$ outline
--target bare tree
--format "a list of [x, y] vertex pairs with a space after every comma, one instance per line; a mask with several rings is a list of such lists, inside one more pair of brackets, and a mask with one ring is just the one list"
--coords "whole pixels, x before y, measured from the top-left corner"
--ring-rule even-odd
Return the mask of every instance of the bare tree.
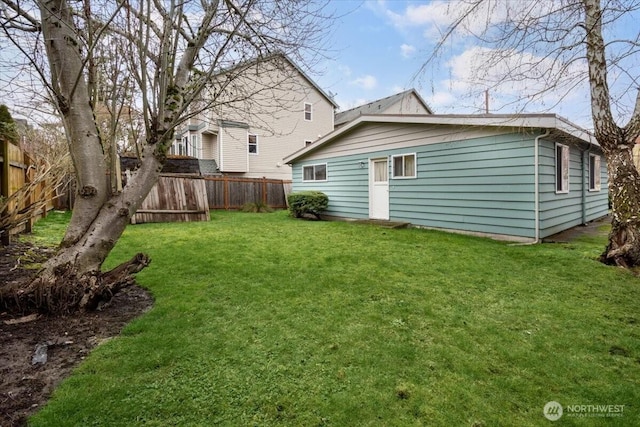
[[[611, 35], [623, 27], [620, 22], [640, 10], [640, 2], [625, 0], [593, 0], [561, 0], [549, 2], [535, 2], [475, 0], [461, 1], [448, 4], [447, 16], [450, 20], [433, 52], [424, 63], [421, 74], [436, 63], [443, 48], [461, 34], [475, 40], [474, 54], [468, 59], [473, 62], [474, 76], [468, 87], [483, 92], [509, 85], [518, 88], [511, 101], [505, 103], [511, 108], [524, 108], [529, 104], [543, 105], [540, 101], [546, 100], [547, 109], [557, 107], [577, 88], [583, 85], [589, 89], [591, 114], [596, 139], [601, 146], [607, 160], [612, 218], [612, 226], [607, 247], [600, 258], [603, 263], [629, 267], [640, 266], [640, 176], [633, 163], [632, 149], [640, 134], [640, 77], [638, 60], [640, 55], [640, 32], [636, 23], [630, 29], [630, 34], [621, 37]], [[605, 41], [604, 34], [617, 38]]]
[[[56, 312], [93, 308], [101, 301], [131, 282], [133, 275], [149, 264], [150, 260], [146, 254], [137, 254], [129, 261], [108, 272], [101, 272], [102, 264], [158, 177], [177, 128], [191, 116], [197, 114], [190, 106], [193, 101], [203, 99], [201, 92], [213, 84], [219, 87], [209, 93], [229, 95], [225, 91], [241, 74], [243, 68], [236, 66], [250, 59], [260, 60], [277, 51], [288, 53], [297, 59], [310, 58], [318, 52], [326, 22], [322, 14], [323, 4], [296, 1], [236, 0], [183, 1], [121, 0], [115, 2], [51, 0], [20, 2], [5, 0], [0, 23], [4, 34], [35, 69], [63, 121], [78, 183], [78, 191], [71, 220], [58, 252], [40, 271], [36, 280], [10, 294], [0, 295], [0, 300], [24, 310], [34, 308]], [[140, 112], [145, 125], [143, 142], [140, 148], [139, 168], [132, 174], [122, 191], [114, 191], [105, 176], [115, 132], [103, 132], [97, 119], [99, 106], [107, 107], [109, 120], [119, 121], [124, 103]], [[217, 95], [198, 103], [198, 110], [216, 107]], [[226, 69], [223, 82], [213, 78]], [[127, 94], [113, 96], [114, 91], [127, 89]], [[103, 96], [111, 90], [111, 96]]]

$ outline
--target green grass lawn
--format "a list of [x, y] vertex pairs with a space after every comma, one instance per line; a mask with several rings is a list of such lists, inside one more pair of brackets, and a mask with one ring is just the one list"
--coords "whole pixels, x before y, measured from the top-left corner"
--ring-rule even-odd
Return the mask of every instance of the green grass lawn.
[[[555, 425], [640, 425], [640, 280], [626, 271], [599, 264], [595, 259], [604, 246], [606, 235], [565, 245], [514, 246], [491, 240], [416, 229], [391, 230], [363, 224], [293, 220], [284, 212], [265, 214], [214, 212], [209, 223], [130, 225], [107, 262], [109, 268], [141, 251], [151, 254], [152, 264], [137, 276], [140, 284], [154, 293], [155, 308], [127, 326], [121, 336], [98, 347], [56, 391], [50, 403], [30, 420], [33, 426], [272, 426], [530, 426], [554, 424], [542, 415], [545, 403], [558, 400], [565, 408], [565, 414]], [[567, 405], [624, 405], [622, 417], [568, 417]], [[37, 225], [36, 235], [47, 234], [48, 224], [59, 224], [54, 216]]]

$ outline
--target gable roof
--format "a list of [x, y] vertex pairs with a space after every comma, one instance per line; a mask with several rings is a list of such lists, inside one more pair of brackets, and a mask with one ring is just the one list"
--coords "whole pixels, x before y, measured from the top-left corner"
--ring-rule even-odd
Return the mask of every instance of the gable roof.
[[294, 62], [285, 54], [281, 52], [281, 54], [300, 74], [320, 93], [335, 107], [333, 108], [339, 108], [339, 105], [335, 101], [332, 96], [327, 93], [310, 78], [305, 71], [301, 68]]
[[262, 57], [253, 58], [235, 65], [234, 66], [220, 71], [215, 75], [224, 75], [224, 74], [237, 69], [242, 68], [246, 69], [252, 66], [252, 65], [269, 61], [273, 59], [279, 59], [284, 60], [292, 66], [307, 82], [332, 104], [334, 108], [339, 108], [339, 106], [332, 97], [313, 81], [309, 75], [283, 52], [278, 51]]
[[368, 123], [422, 124], [427, 125], [443, 125], [463, 127], [476, 127], [509, 128], [520, 130], [549, 130], [551, 138], [555, 138], [561, 141], [578, 141], [599, 147], [595, 137], [586, 130], [555, 114], [521, 114], [517, 115], [499, 114], [461, 115], [388, 115], [381, 114], [377, 115], [363, 115], [343, 126], [326, 135], [310, 145], [284, 158], [285, 163], [290, 164], [338, 140], [341, 135], [345, 134], [358, 127]]
[[334, 122], [335, 126], [338, 126], [356, 119], [358, 116], [373, 114], [384, 114], [387, 109], [398, 102], [402, 100], [405, 96], [413, 94], [426, 110], [433, 115], [432, 111], [415, 89], [410, 89], [381, 99], [379, 99], [368, 103], [336, 114]]

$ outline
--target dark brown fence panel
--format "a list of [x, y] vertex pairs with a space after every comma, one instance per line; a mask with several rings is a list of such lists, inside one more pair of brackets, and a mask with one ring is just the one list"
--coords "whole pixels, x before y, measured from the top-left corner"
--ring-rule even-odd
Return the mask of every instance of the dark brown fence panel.
[[285, 189], [291, 182], [282, 180], [262, 178], [241, 178], [235, 177], [223, 176], [221, 177], [207, 177], [205, 178], [209, 207], [212, 209], [239, 209], [248, 203], [262, 203], [274, 208], [287, 208], [286, 201]]
[[267, 199], [266, 203], [270, 206], [277, 206], [283, 208], [287, 207], [285, 186], [285, 182], [278, 183], [272, 182], [265, 183]]
[[199, 176], [193, 176], [162, 174], [132, 219], [131, 223], [166, 222], [179, 222], [206, 221], [210, 219], [205, 180]]

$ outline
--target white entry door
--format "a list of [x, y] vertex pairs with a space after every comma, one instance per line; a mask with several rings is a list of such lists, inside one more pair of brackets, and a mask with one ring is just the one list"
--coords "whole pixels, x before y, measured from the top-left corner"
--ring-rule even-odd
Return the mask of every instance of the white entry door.
[[389, 220], [389, 193], [388, 170], [388, 161], [385, 157], [384, 159], [373, 159], [370, 163], [370, 175], [369, 198], [369, 216], [373, 219], [380, 219]]

